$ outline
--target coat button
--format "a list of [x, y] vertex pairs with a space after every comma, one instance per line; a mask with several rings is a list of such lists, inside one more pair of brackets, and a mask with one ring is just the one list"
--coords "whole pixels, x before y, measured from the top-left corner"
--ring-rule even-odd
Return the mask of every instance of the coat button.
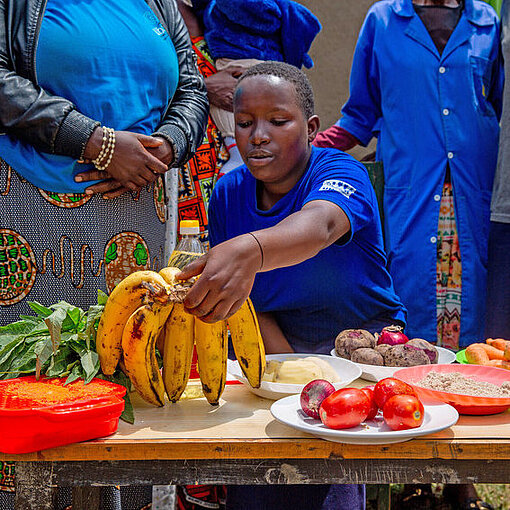
[[437, 238], [434, 236], [433, 236], [430, 238], [430, 242], [433, 243], [433, 244], [437, 242]]
[[442, 197], [438, 194], [436, 194], [435, 196], [434, 194], [434, 199], [436, 202], [440, 200], [441, 198]]
[[443, 115], [447, 116], [448, 114], [449, 116], [450, 111], [449, 113], [449, 109], [445, 108], [444, 110], [443, 108]]
[[442, 66], [439, 68], [439, 72], [442, 74], [444, 74], [446, 72], [446, 68], [443, 66]]
[[448, 152], [447, 156], [449, 160], [450, 159], [453, 159], [454, 155], [453, 152]]

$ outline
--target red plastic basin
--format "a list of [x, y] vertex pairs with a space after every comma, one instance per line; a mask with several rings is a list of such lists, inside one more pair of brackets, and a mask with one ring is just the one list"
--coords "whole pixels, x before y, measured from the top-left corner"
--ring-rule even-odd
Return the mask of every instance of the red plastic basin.
[[125, 387], [106, 381], [95, 379], [85, 386], [81, 380], [64, 387], [65, 378], [61, 379], [42, 378], [37, 382], [34, 375], [10, 380], [0, 381], [0, 453], [27, 453], [63, 445], [97, 438], [113, 434], [117, 429], [120, 416], [124, 408], [124, 397], [126, 391]]

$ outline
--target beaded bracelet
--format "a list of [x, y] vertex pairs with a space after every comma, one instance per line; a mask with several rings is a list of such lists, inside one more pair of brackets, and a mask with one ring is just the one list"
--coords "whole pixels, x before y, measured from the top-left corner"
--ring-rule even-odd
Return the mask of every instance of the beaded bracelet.
[[103, 127], [103, 133], [102, 144], [101, 149], [98, 155], [92, 162], [98, 170], [106, 170], [110, 163], [113, 157], [115, 147], [115, 143], [116, 139], [114, 129], [106, 127]]

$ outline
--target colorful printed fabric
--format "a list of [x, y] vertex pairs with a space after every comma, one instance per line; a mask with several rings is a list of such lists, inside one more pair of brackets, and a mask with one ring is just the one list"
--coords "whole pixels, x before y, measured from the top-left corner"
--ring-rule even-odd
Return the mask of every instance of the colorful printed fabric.
[[13, 492], [15, 491], [14, 484], [14, 462], [6, 462], [0, 461], [0, 491]]
[[226, 486], [222, 485], [193, 485], [189, 486], [177, 486], [177, 501], [176, 510], [199, 510], [204, 508], [216, 510], [224, 510], [226, 501]]
[[138, 270], [152, 269], [157, 270], [164, 265], [164, 255], [166, 212], [166, 195], [161, 178], [134, 195], [125, 194], [114, 200], [105, 200], [99, 195], [73, 194], [59, 194], [40, 189], [25, 180], [4, 162], [0, 160], [0, 298], [0, 326], [19, 319], [20, 314], [33, 314], [27, 301], [37, 301], [47, 306], [62, 300], [84, 308], [96, 303], [98, 289], [108, 292], [127, 275]]
[[[218, 178], [221, 167], [228, 160], [229, 156], [219, 132], [209, 116], [206, 133], [202, 144], [197, 150], [195, 154], [179, 172], [178, 201], [178, 220], [198, 220], [200, 224], [201, 239], [205, 247], [209, 247], [207, 210], [212, 190]], [[197, 63], [201, 74], [205, 77], [210, 76], [216, 72], [212, 58], [209, 53], [203, 37], [192, 38], [193, 48], [197, 56]]]
[[444, 183], [440, 207], [437, 242], [437, 344], [450, 349], [458, 350], [459, 346], [461, 304], [461, 282], [462, 270], [458, 236], [454, 208], [453, 188], [451, 183]]

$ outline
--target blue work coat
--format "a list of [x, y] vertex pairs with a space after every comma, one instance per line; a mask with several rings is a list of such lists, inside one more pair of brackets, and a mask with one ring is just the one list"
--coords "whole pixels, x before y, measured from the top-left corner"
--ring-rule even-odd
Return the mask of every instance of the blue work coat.
[[384, 203], [385, 240], [389, 266], [396, 290], [408, 310], [408, 333], [410, 337], [421, 337], [432, 341], [436, 340], [436, 268], [439, 207], [447, 165], [451, 168], [456, 219], [459, 236], [462, 271], [461, 326], [460, 346], [482, 340], [485, 314], [487, 248], [491, 192], [497, 156], [503, 77], [499, 47], [499, 26], [497, 16], [493, 9], [481, 1], [466, 0], [462, 15], [443, 52], [439, 54], [427, 30], [414, 10], [411, 0], [386, 0], [375, 3], [368, 13], [360, 33], [354, 57], [350, 81], [350, 97], [343, 108], [339, 124], [366, 145], [374, 135], [378, 138], [377, 159], [383, 162], [385, 182]]

